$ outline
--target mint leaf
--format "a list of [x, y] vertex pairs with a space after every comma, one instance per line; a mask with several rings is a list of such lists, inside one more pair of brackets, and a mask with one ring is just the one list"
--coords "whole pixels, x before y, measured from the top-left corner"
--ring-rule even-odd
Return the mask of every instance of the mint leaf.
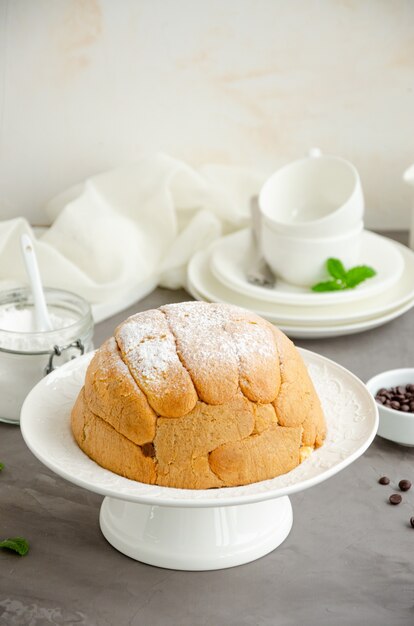
[[346, 281], [347, 288], [354, 288], [359, 284], [367, 279], [377, 275], [374, 269], [368, 266], [362, 265], [350, 269], [346, 274], [345, 282]]
[[4, 464], [0, 462], [0, 471], [4, 469]]
[[328, 271], [335, 280], [326, 281], [315, 284], [310, 288], [315, 292], [327, 292], [354, 288], [362, 282], [376, 275], [376, 271], [372, 267], [365, 265], [356, 266], [346, 271], [341, 261], [335, 258], [329, 258], [326, 262], [326, 267]]
[[0, 542], [0, 548], [8, 549], [17, 552], [21, 557], [27, 554], [29, 550], [29, 545], [25, 538], [19, 537], [14, 538], [9, 538], [4, 540]]
[[341, 290], [345, 288], [346, 288], [342, 282], [340, 281], [335, 280], [331, 281], [327, 281], [318, 283], [312, 286], [312, 291], [319, 292], [323, 292]]
[[341, 280], [341, 281], [345, 279], [347, 273], [342, 263], [339, 259], [335, 258], [328, 258], [326, 263], [326, 267], [329, 273], [333, 278]]

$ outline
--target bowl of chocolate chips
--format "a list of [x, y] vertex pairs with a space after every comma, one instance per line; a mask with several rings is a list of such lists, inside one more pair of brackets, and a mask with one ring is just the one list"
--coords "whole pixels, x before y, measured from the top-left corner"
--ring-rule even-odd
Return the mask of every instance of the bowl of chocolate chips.
[[403, 368], [383, 372], [370, 379], [366, 384], [367, 388], [374, 397], [378, 405], [379, 413], [379, 422], [378, 435], [401, 445], [414, 447], [414, 368]]

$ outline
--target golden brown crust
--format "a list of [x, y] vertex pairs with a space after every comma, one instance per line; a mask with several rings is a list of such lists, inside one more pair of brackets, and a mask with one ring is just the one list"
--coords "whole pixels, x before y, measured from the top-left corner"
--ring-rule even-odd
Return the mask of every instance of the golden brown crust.
[[128, 368], [121, 358], [114, 338], [109, 338], [95, 354], [88, 368], [85, 379], [85, 396], [87, 404], [92, 412], [107, 422], [116, 430], [133, 442], [140, 445], [144, 443], [153, 441], [155, 436], [157, 415], [149, 405], [146, 396], [140, 389], [133, 378]]
[[[278, 393], [281, 381], [279, 361], [277, 348], [272, 335], [271, 325], [254, 314], [246, 312], [242, 315], [236, 316], [226, 323], [226, 330], [231, 336], [237, 351], [239, 363], [239, 385], [244, 395], [251, 401], [265, 403], [271, 402]], [[255, 350], [251, 350], [252, 343], [257, 346]]]
[[227, 486], [236, 486], [251, 483], [251, 476], [256, 477], [254, 482], [267, 479], [288, 472], [296, 467], [300, 461], [299, 451], [301, 439], [301, 427], [293, 428], [285, 428], [277, 425], [273, 425], [261, 433], [240, 441], [235, 441], [222, 445], [211, 452], [209, 460], [211, 469]]
[[154, 484], [156, 480], [156, 463], [153, 458], [144, 455], [140, 447], [120, 434], [105, 421], [91, 412], [86, 403], [83, 388], [74, 406], [71, 417], [72, 431], [79, 446], [85, 453], [103, 467], [115, 473], [137, 481]]
[[326, 433], [325, 422], [321, 405], [304, 363], [292, 342], [278, 329], [273, 326], [273, 330], [279, 354], [281, 369], [281, 385], [279, 393], [273, 402], [280, 426], [293, 427], [301, 425], [303, 429], [302, 442], [303, 446], [320, 446], [325, 438]]
[[272, 404], [252, 404], [255, 418], [255, 424], [253, 434], [258, 434], [269, 428], [272, 425], [278, 424], [276, 412]]
[[114, 338], [109, 339], [94, 356], [87, 371], [85, 385], [72, 411], [72, 430], [79, 445], [93, 460], [117, 473], [144, 482], [174, 487], [201, 489], [246, 484], [270, 478], [291, 470], [304, 458], [303, 450], [321, 445], [325, 436], [325, 423], [320, 403], [301, 357], [291, 341], [282, 333], [258, 316], [233, 306], [193, 302], [167, 306], [132, 316], [116, 329]]
[[[177, 352], [185, 368], [189, 373], [200, 400], [210, 405], [221, 405], [233, 398], [238, 391], [238, 358], [230, 337], [224, 327], [225, 318], [222, 311], [219, 307], [212, 305], [208, 316], [200, 324], [200, 318], [192, 314], [194, 308], [192, 303], [185, 303], [181, 306], [168, 305], [161, 308], [176, 341]], [[225, 355], [222, 360], [219, 355]]]
[[191, 413], [176, 420], [167, 419], [159, 417], [157, 425], [157, 433], [154, 441], [158, 463], [158, 484], [169, 486], [180, 486], [186, 488], [205, 488], [224, 486], [211, 471], [208, 461], [209, 452], [223, 443], [247, 438], [253, 431], [255, 422], [253, 406], [240, 392], [236, 397], [224, 405], [219, 407], [199, 402]]
[[126, 363], [138, 385], [146, 395], [149, 403], [156, 413], [168, 417], [178, 417], [189, 412], [195, 405], [198, 398], [190, 376], [177, 355], [175, 339], [170, 330], [164, 314], [157, 310], [152, 310], [139, 313], [129, 318], [115, 330], [115, 338], [121, 352], [123, 361]]

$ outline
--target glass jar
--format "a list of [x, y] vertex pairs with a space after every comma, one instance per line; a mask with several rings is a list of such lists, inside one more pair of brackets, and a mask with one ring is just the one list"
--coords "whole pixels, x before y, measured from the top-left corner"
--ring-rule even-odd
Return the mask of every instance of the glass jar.
[[21, 407], [27, 394], [37, 382], [51, 371], [69, 360], [93, 349], [93, 320], [90, 306], [83, 298], [67, 291], [49, 288], [44, 289], [48, 309], [54, 330], [42, 332], [34, 331], [34, 303], [30, 289], [22, 288], [0, 292], [0, 421], [19, 424]]

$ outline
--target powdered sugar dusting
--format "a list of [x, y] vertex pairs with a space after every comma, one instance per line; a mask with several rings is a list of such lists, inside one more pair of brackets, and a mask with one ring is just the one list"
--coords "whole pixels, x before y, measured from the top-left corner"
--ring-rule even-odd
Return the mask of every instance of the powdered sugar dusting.
[[216, 364], [223, 361], [230, 365], [237, 357], [234, 345], [231, 338], [225, 330], [226, 323], [229, 319], [231, 308], [226, 305], [197, 302], [190, 302], [163, 306], [161, 309], [165, 314], [174, 333], [181, 349], [188, 351], [196, 349], [201, 351], [201, 356], [215, 359]]
[[269, 329], [255, 323], [247, 323], [239, 327], [239, 332], [234, 332], [234, 326], [229, 325], [229, 329], [237, 346], [237, 352], [240, 358], [260, 357], [266, 359], [274, 360], [278, 358], [275, 342]]
[[178, 365], [176, 358], [173, 357], [173, 350], [175, 353], [175, 344], [171, 337], [162, 339], [150, 339], [141, 345], [137, 352], [135, 365], [139, 367], [141, 375], [144, 379], [153, 380], [156, 378], [165, 378], [166, 373], [170, 373], [173, 367]]
[[140, 377], [150, 382], [166, 378], [167, 374], [173, 374], [174, 370], [181, 367], [176, 351], [175, 341], [167, 326], [163, 315], [158, 311], [153, 310], [148, 312], [140, 313], [130, 318], [117, 329], [116, 336], [119, 347], [133, 370], [139, 371]]
[[221, 404], [231, 399], [240, 387], [239, 379], [266, 377], [268, 367], [270, 376], [280, 366], [273, 336], [262, 319], [235, 306], [200, 302], [188, 302], [163, 306], [159, 309], [140, 313], [126, 320], [116, 331], [116, 340], [123, 356], [133, 376], [143, 391], [156, 394], [161, 398], [163, 394], [183, 394], [195, 388], [199, 399], [209, 404]]
[[276, 398], [280, 385], [280, 377], [279, 356], [271, 327], [265, 322], [259, 318], [250, 320], [247, 316], [228, 323], [226, 328], [231, 334], [236, 347], [239, 358], [239, 382], [241, 390], [249, 400], [265, 403], [271, 402]]
[[[234, 396], [239, 386], [239, 378], [267, 377], [266, 366], [270, 369], [270, 377], [274, 380], [274, 371], [278, 369], [278, 356], [272, 332], [265, 326], [266, 322], [242, 309], [231, 305], [197, 302], [168, 305], [161, 309], [166, 315], [173, 333], [176, 337], [177, 345], [180, 357], [189, 371], [200, 398], [209, 403], [222, 403]], [[272, 389], [276, 390], [276, 386], [272, 383]], [[257, 363], [262, 365], [258, 371]]]
[[181, 363], [177, 355], [174, 337], [170, 331], [164, 315], [158, 309], [140, 313], [127, 319], [116, 331], [115, 336], [123, 358], [128, 366], [132, 375], [141, 389], [147, 396], [148, 402], [159, 415], [172, 416], [187, 412], [195, 405], [197, 398], [190, 376]]
[[148, 312], [143, 312], [130, 317], [116, 329], [115, 336], [119, 344], [122, 344], [122, 351], [125, 355], [136, 349], [137, 345], [155, 338], [158, 330], [159, 330], [159, 318], [158, 321], [155, 315], [149, 315]]
[[229, 312], [226, 307], [220, 305], [196, 302], [191, 302], [178, 305], [168, 305], [160, 309], [165, 313], [170, 327], [176, 338], [177, 348], [181, 359], [189, 371], [200, 398], [205, 402], [214, 404], [223, 402], [236, 393], [238, 386], [238, 359], [234, 344], [231, 337], [225, 330], [225, 325], [229, 317]]

